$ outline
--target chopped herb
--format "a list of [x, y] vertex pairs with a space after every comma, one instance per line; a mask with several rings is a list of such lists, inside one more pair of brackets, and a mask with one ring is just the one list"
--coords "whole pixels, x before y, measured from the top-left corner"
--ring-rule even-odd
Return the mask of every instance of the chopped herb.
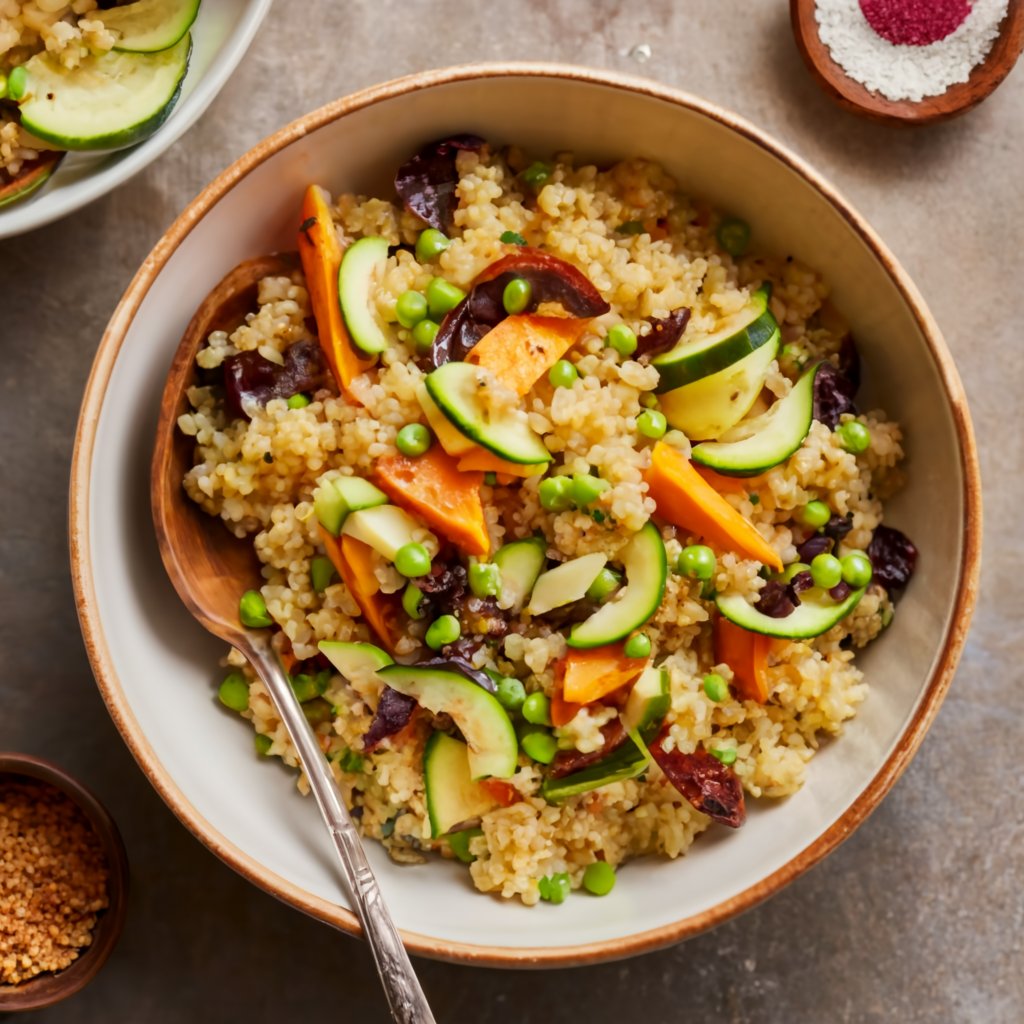
[[359, 754], [345, 747], [335, 759], [342, 771], [353, 773], [358, 773], [364, 771], [364, 758]]
[[642, 221], [638, 220], [630, 220], [619, 225], [615, 230], [618, 234], [625, 235], [637, 235], [643, 233], [645, 229]]
[[500, 237], [500, 241], [505, 244], [512, 244], [520, 246], [524, 246], [527, 244], [525, 238], [517, 232], [509, 230], [502, 233]]
[[314, 215], [304, 220], [300, 226], [300, 231], [308, 236], [309, 230], [317, 223], [317, 219]]
[[755, 492], [748, 494], [748, 498], [751, 504], [757, 506], [760, 502], [760, 496]]
[[384, 822], [381, 828], [381, 834], [383, 839], [390, 838], [393, 834], [396, 826], [397, 818], [404, 812], [400, 811]]
[[273, 463], [274, 459], [272, 454], [268, 452], [264, 452], [262, 456], [264, 463], [271, 464]]
[[488, 486], [492, 487], [497, 485], [497, 476], [495, 472], [491, 471], [487, 471], [484, 475], [484, 483]]
[[600, 509], [596, 509], [591, 512], [592, 519], [596, 522], [600, 524], [604, 522], [606, 517], [604, 513]]

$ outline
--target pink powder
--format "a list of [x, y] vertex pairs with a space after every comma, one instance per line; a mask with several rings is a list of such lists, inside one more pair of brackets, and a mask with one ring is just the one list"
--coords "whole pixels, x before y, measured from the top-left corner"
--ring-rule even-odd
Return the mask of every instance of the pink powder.
[[859, 0], [860, 7], [871, 28], [881, 37], [896, 45], [927, 45], [946, 38], [960, 26], [970, 13], [971, 6], [968, 0]]

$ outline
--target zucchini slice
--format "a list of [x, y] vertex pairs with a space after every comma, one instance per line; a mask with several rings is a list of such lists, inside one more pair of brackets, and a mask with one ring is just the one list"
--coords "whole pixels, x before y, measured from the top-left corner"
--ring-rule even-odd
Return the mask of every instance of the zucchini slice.
[[619, 641], [648, 620], [656, 611], [661, 602], [667, 576], [667, 558], [665, 548], [659, 532], [653, 523], [648, 522], [626, 545], [620, 556], [625, 571], [626, 585], [610, 600], [584, 622], [574, 627], [567, 641], [570, 647], [589, 648]]
[[333, 535], [338, 535], [347, 516], [353, 512], [386, 504], [388, 500], [387, 496], [374, 485], [363, 478], [351, 476], [343, 476], [321, 482], [314, 492], [314, 510], [321, 525]]
[[471, 777], [468, 750], [465, 743], [442, 732], [434, 732], [426, 744], [423, 760], [424, 787], [432, 837], [437, 838], [458, 828], [475, 822], [483, 815], [497, 806], [497, 802], [485, 787]]
[[799, 449], [810, 429], [813, 415], [814, 381], [822, 362], [818, 363], [803, 374], [788, 395], [774, 403], [766, 412], [749, 421], [738, 424], [715, 441], [709, 441], [696, 445], [691, 452], [693, 461], [722, 473], [740, 476], [755, 475], [783, 462]]
[[729, 317], [712, 333], [696, 339], [684, 332], [681, 340], [673, 349], [653, 358], [650, 363], [658, 370], [661, 379], [657, 390], [663, 392], [678, 388], [717, 373], [738, 362], [771, 340], [772, 335], [778, 330], [778, 325], [768, 307], [770, 287], [766, 285], [756, 291], [742, 310]]
[[27, 131], [66, 150], [101, 150], [122, 148], [139, 142], [153, 134], [167, 119], [176, 101], [187, 70], [191, 51], [191, 38], [187, 33], [171, 48], [155, 54], [145, 54], [112, 52], [86, 58], [74, 69], [65, 69], [45, 52], [35, 55], [24, 65], [28, 76], [26, 93], [19, 106], [21, 123]]
[[115, 51], [148, 53], [163, 51], [173, 46], [189, 31], [199, 11], [200, 0], [137, 0], [132, 3], [110, 9], [94, 12], [90, 17], [94, 20], [102, 21], [105, 26], [118, 35], [117, 41], [113, 47]]
[[582, 599], [606, 563], [606, 556], [597, 552], [571, 559], [541, 574], [534, 585], [527, 611], [534, 616], [542, 615], [551, 610]]
[[532, 593], [534, 585], [541, 574], [546, 562], [546, 541], [538, 537], [533, 537], [503, 545], [493, 556], [493, 561], [498, 567], [501, 578], [501, 597], [511, 599], [510, 611], [518, 613]]
[[777, 354], [780, 336], [777, 329], [770, 339], [740, 361], [716, 373], [661, 395], [659, 401], [660, 408], [671, 426], [682, 431], [693, 440], [716, 439], [738, 423], [749, 410], [761, 392], [770, 366]]
[[617, 782], [626, 781], [642, 774], [649, 766], [649, 757], [628, 737], [623, 744], [605, 758], [587, 768], [560, 778], [546, 778], [541, 786], [540, 793], [543, 798], [553, 803]]
[[367, 676], [386, 666], [394, 663], [390, 655], [375, 645], [363, 642], [321, 641], [317, 647], [328, 659], [346, 680]]
[[645, 743], [650, 743], [655, 739], [671, 706], [668, 670], [663, 667], [655, 667], [651, 666], [643, 672], [631, 690], [621, 717], [623, 725], [628, 733], [636, 731]]
[[749, 631], [773, 637], [788, 639], [806, 639], [816, 637], [833, 627], [854, 609], [862, 597], [866, 588], [855, 590], [843, 601], [837, 602], [826, 592], [818, 588], [813, 588], [800, 594], [800, 605], [790, 614], [781, 618], [770, 617], [761, 612], [741, 595], [733, 593], [717, 596], [716, 603], [718, 609], [728, 620]]
[[441, 412], [468, 438], [502, 458], [515, 463], [529, 465], [549, 462], [552, 458], [539, 435], [530, 428], [523, 412], [517, 407], [496, 414], [490, 409], [484, 394], [489, 376], [480, 367], [464, 362], [449, 362], [431, 372], [424, 380], [427, 392]]
[[388, 241], [381, 236], [368, 236], [358, 240], [348, 247], [343, 255], [338, 274], [339, 299], [346, 327], [356, 347], [366, 354], [376, 355], [388, 348], [389, 340], [372, 309], [372, 291], [383, 272], [388, 253]]
[[49, 151], [40, 154], [39, 158], [24, 165], [17, 177], [4, 183], [6, 175], [0, 174], [0, 208], [25, 199], [32, 195], [46, 183], [64, 158], [64, 152]]

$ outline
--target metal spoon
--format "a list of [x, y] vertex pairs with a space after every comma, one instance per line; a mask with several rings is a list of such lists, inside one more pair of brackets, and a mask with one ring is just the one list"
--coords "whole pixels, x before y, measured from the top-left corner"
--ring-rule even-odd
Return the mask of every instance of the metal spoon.
[[240, 594], [261, 584], [260, 568], [251, 544], [233, 537], [218, 520], [202, 512], [187, 496], [181, 482], [191, 463], [193, 443], [176, 429], [179, 416], [188, 410], [186, 390], [195, 377], [195, 354], [214, 329], [233, 330], [255, 306], [257, 282], [266, 275], [290, 273], [298, 263], [293, 253], [260, 258], [240, 264], [208, 295], [190, 323], [176, 352], [162, 398], [151, 475], [151, 497], [156, 533], [165, 568], [182, 601], [205, 629], [242, 652], [265, 685], [276, 709], [289, 734], [340, 859], [347, 886], [373, 954], [394, 1019], [402, 1024], [434, 1024], [434, 1019], [351, 820], [315, 736], [291, 688], [287, 675], [271, 644], [269, 631], [244, 628], [237, 617]]

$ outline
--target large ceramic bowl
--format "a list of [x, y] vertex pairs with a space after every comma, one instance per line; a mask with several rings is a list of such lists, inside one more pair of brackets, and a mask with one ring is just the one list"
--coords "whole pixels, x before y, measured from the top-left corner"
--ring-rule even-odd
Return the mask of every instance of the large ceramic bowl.
[[293, 245], [300, 196], [310, 180], [340, 190], [389, 195], [394, 168], [423, 142], [462, 130], [524, 144], [537, 153], [568, 149], [600, 162], [637, 154], [660, 160], [685, 189], [751, 221], [760, 244], [808, 261], [834, 285], [834, 302], [852, 323], [866, 367], [865, 404], [882, 406], [904, 423], [910, 484], [888, 508], [888, 521], [909, 531], [921, 551], [919, 570], [889, 631], [861, 657], [873, 692], [843, 736], [812, 760], [805, 789], [786, 801], [755, 808], [739, 834], [712, 830], [680, 861], [646, 859], [627, 866], [611, 896], [528, 908], [477, 894], [460, 866], [437, 859], [422, 867], [395, 866], [376, 843], [368, 843], [370, 859], [410, 950], [432, 956], [509, 965], [570, 964], [633, 954], [689, 936], [765, 899], [834, 849], [870, 813], [907, 765], [949, 686], [974, 602], [979, 557], [980, 515], [976, 452], [961, 383], [937, 328], [913, 285], [880, 239], [820, 175], [754, 127], [704, 101], [640, 80], [564, 67], [501, 64], [426, 73], [358, 93], [304, 117], [253, 149], [196, 198], [153, 250], [125, 294], [103, 338], [84, 401], [73, 473], [71, 536], [74, 579], [85, 638], [103, 697], [139, 764], [174, 812], [211, 850], [253, 882], [305, 912], [354, 932], [316, 808], [295, 793], [293, 775], [254, 757], [249, 735], [233, 717], [218, 712], [210, 696], [221, 647], [190, 620], [164, 576], [151, 527], [146, 483], [159, 397], [172, 354], [192, 313], [211, 286], [239, 261]]

